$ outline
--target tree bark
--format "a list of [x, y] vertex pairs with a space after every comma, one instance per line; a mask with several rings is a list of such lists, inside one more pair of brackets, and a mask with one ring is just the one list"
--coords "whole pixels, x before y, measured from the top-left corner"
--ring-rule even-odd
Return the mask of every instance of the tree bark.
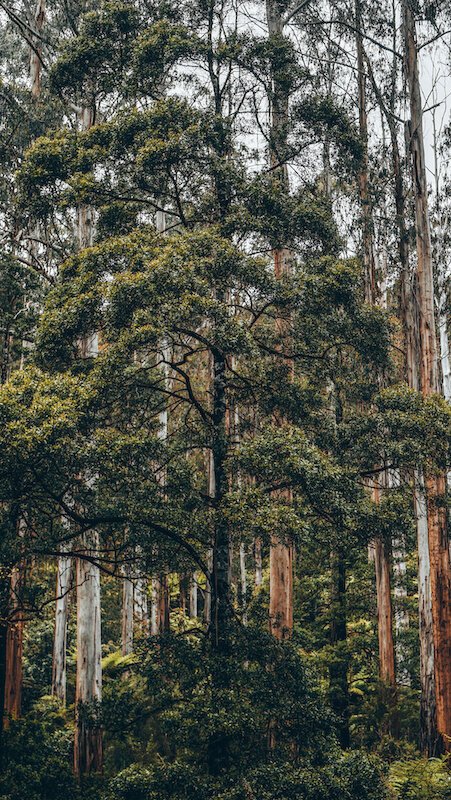
[[[75, 703], [76, 707], [76, 726], [74, 750], [74, 772], [79, 777], [95, 772], [101, 772], [103, 767], [103, 744], [102, 731], [99, 719], [99, 709], [102, 697], [101, 634], [100, 571], [94, 560], [98, 553], [99, 542], [97, 532], [89, 531], [82, 535], [81, 547], [85, 557], [76, 558], [77, 612], [77, 666]], [[82, 205], [78, 208], [77, 231], [79, 248], [83, 249], [92, 245], [94, 229], [93, 213], [91, 207]], [[98, 353], [98, 335], [96, 333], [83, 339], [80, 343], [82, 357], [96, 357]], [[90, 129], [95, 122], [95, 106], [85, 106], [80, 113], [80, 127], [84, 130]]]
[[[368, 148], [368, 121], [367, 117], [365, 56], [363, 46], [361, 4], [360, 0], [355, 0], [356, 45], [357, 57], [357, 79], [359, 122], [359, 129], [363, 150], [362, 162], [358, 177], [359, 195], [362, 214], [362, 245], [364, 272], [365, 302], [372, 305], [377, 304], [376, 263], [374, 243], [373, 214], [370, 190]], [[386, 685], [393, 702], [396, 702], [396, 679], [394, 667], [395, 662], [392, 620], [393, 616], [392, 612], [390, 568], [386, 544], [380, 540], [372, 543], [369, 552], [375, 566], [378, 616], [379, 662], [379, 672], [381, 680]], [[380, 488], [375, 481], [372, 493], [374, 503], [380, 503]], [[380, 479], [385, 487], [388, 483], [386, 473], [381, 473]]]
[[[434, 299], [433, 266], [424, 147], [421, 95], [419, 77], [415, 22], [409, 0], [403, 0], [404, 45], [405, 69], [409, 91], [410, 113], [410, 147], [416, 228], [418, 293], [420, 317], [420, 377], [422, 393], [426, 396], [440, 392]], [[426, 492], [432, 620], [432, 634], [434, 649], [434, 662], [437, 738], [436, 752], [451, 751], [451, 571], [446, 509], [444, 503], [446, 480], [444, 475], [426, 474], [424, 480]]]
[[10, 583], [10, 592], [9, 615], [6, 633], [5, 691], [4, 696], [4, 728], [8, 727], [9, 719], [17, 720], [20, 716], [21, 712], [23, 670], [22, 666], [23, 644], [23, 623], [20, 603], [21, 591], [24, 577], [23, 566], [13, 567]]
[[52, 676], [52, 693], [64, 706], [66, 702], [66, 673], [67, 651], [67, 634], [70, 592], [72, 588], [72, 574], [73, 562], [70, 556], [61, 555], [57, 560], [56, 594], [53, 653]]
[[239, 551], [240, 579], [240, 598], [241, 612], [243, 624], [247, 624], [247, 585], [246, 562], [246, 547], [244, 542], [241, 541]]
[[228, 648], [231, 613], [231, 600], [230, 596], [231, 580], [231, 551], [228, 525], [222, 511], [222, 503], [228, 489], [225, 462], [227, 451], [225, 374], [226, 365], [224, 357], [220, 351], [215, 349], [213, 353], [213, 406], [212, 445], [211, 449], [213, 477], [214, 537], [213, 548], [213, 559], [211, 581], [211, 611], [210, 632], [212, 643], [218, 651], [226, 652]]
[[189, 615], [191, 619], [196, 619], [198, 615], [198, 592], [197, 577], [197, 573], [193, 573], [190, 579], [189, 596]]
[[374, 245], [373, 220], [372, 207], [370, 193], [368, 147], [368, 125], [366, 103], [366, 75], [364, 61], [364, 55], [362, 35], [362, 20], [360, 0], [355, 0], [356, 49], [357, 53], [357, 82], [358, 96], [359, 128], [363, 149], [362, 161], [358, 177], [358, 183], [362, 217], [362, 249], [364, 268], [365, 301], [370, 304], [376, 304], [376, 265]]
[[158, 636], [170, 631], [170, 615], [168, 579], [166, 573], [161, 573], [157, 576], [153, 576], [151, 580], [151, 604], [150, 627], [150, 632], [152, 636]]
[[349, 726], [348, 656], [346, 647], [347, 635], [346, 590], [346, 565], [343, 551], [338, 549], [331, 554], [331, 608], [330, 641], [334, 649], [329, 665], [329, 673], [330, 683], [329, 694], [331, 706], [338, 720], [338, 735], [342, 748], [348, 748], [350, 743]]
[[430, 755], [434, 753], [437, 740], [437, 734], [435, 690], [434, 651], [432, 613], [432, 604], [430, 580], [430, 568], [428, 534], [427, 501], [422, 470], [417, 470], [415, 474], [415, 489], [414, 496], [417, 527], [418, 557], [419, 628], [420, 660], [420, 684], [421, 688], [420, 705], [420, 745], [422, 750]]
[[[77, 607], [77, 664], [76, 687], [76, 704], [77, 724], [74, 751], [74, 772], [80, 776], [102, 771], [103, 759], [102, 729], [99, 720], [99, 709], [102, 693], [101, 640], [100, 573], [98, 567], [86, 558], [76, 558]], [[97, 537], [92, 535], [92, 544], [87, 533], [83, 542], [86, 556], [96, 557], [98, 546]]]
[[262, 562], [261, 539], [257, 537], [254, 541], [254, 552], [255, 574], [254, 580], [256, 589], [257, 588], [261, 587], [263, 578]]
[[[293, 545], [282, 541], [279, 537], [272, 535], [270, 545], [270, 585], [269, 624], [271, 633], [279, 640], [291, 637], [293, 626]], [[275, 183], [281, 191], [289, 193], [289, 181], [287, 165], [287, 137], [289, 122], [289, 96], [276, 68], [272, 65], [271, 72], [270, 115], [270, 161]], [[283, 35], [282, 6], [275, 0], [266, 0], [266, 12], [269, 40], [277, 42]], [[288, 248], [273, 250], [275, 277], [279, 279], [293, 271], [293, 257]], [[276, 322], [279, 333], [286, 333], [287, 323], [280, 319]], [[291, 490], [286, 490], [280, 497], [284, 497], [286, 502], [290, 503], [292, 499]]]
[[41, 92], [42, 64], [42, 40], [39, 35], [43, 29], [45, 20], [46, 0], [37, 0], [34, 18], [34, 29], [38, 35], [34, 37], [33, 48], [30, 48], [30, 77], [32, 97], [36, 99], [40, 96]]
[[147, 636], [149, 632], [148, 594], [147, 589], [147, 579], [141, 574], [136, 580], [134, 588], [134, 615], [137, 625], [137, 630], [139, 630], [142, 635]]
[[133, 652], [133, 647], [134, 621], [133, 617], [134, 605], [134, 585], [126, 570], [124, 570], [124, 575], [122, 585], [122, 615], [121, 638], [121, 650], [123, 657]]

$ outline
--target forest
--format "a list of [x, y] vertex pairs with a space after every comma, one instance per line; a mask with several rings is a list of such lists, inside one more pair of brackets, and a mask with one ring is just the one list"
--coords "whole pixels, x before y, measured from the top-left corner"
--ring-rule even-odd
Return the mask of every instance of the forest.
[[451, 373], [449, 343], [451, 319], [451, 1], [438, 0], [0, 0], [0, 800], [451, 800]]

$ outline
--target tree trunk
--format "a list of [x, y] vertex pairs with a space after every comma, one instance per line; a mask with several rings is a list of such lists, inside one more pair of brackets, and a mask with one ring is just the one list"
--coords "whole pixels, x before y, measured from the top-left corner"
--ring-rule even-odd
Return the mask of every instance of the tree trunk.
[[[364, 269], [365, 300], [368, 304], [375, 305], [377, 301], [376, 264], [374, 244], [373, 215], [370, 191], [368, 149], [368, 124], [366, 104], [366, 75], [362, 33], [361, 0], [355, 0], [358, 105], [359, 113], [359, 130], [363, 148], [362, 164], [359, 173], [359, 195], [362, 214], [362, 246]], [[379, 662], [380, 679], [386, 684], [393, 703], [396, 699], [396, 686], [394, 646], [392, 623], [392, 608], [390, 578], [390, 565], [385, 543], [379, 540], [370, 544], [369, 555], [375, 566], [378, 616]], [[372, 494], [374, 502], [380, 503], [380, 487], [375, 482]], [[381, 477], [384, 486], [388, 484], [387, 476], [384, 472]]]
[[45, 16], [46, 4], [45, 0], [37, 0], [34, 18], [34, 29], [38, 35], [34, 37], [33, 46], [30, 50], [30, 77], [32, 97], [36, 99], [40, 96], [41, 92], [42, 60], [42, 40], [39, 36], [42, 32], [45, 20]]
[[214, 526], [213, 559], [211, 582], [211, 610], [210, 633], [213, 646], [220, 651], [226, 652], [228, 648], [231, 611], [230, 589], [231, 585], [231, 550], [228, 526], [221, 509], [221, 505], [228, 488], [225, 467], [225, 460], [227, 452], [225, 377], [225, 357], [216, 349], [213, 355], [213, 408], [212, 453]]
[[[211, 583], [213, 568], [213, 548], [209, 547], [207, 550], [207, 555], [206, 559], [208, 571], [208, 575], [206, 577], [206, 583], [204, 597], [204, 607], [203, 611], [204, 621], [209, 627], [211, 622]], [[207, 457], [207, 495], [213, 500], [215, 493], [215, 480], [213, 464], [213, 457], [210, 450]]]
[[52, 693], [64, 706], [66, 702], [66, 672], [67, 650], [67, 635], [69, 604], [69, 598], [72, 587], [72, 557], [60, 555], [57, 562], [56, 595], [52, 675]]
[[[10, 601], [8, 611], [8, 619], [2, 639], [5, 650], [0, 659], [5, 663], [4, 687], [2, 725], [7, 728], [9, 718], [17, 719], [20, 715], [21, 708], [22, 686], [23, 623], [17, 601], [23, 581], [23, 572], [26, 565], [22, 564], [13, 570], [10, 583]], [[30, 52], [30, 79], [32, 96], [36, 99], [40, 95], [42, 63], [40, 57], [42, 48], [40, 39], [38, 35], [31, 43]], [[8, 375], [9, 350], [11, 337], [9, 331], [5, 331], [2, 359], [1, 382], [4, 383]], [[45, 15], [45, 0], [38, 0], [35, 13], [35, 29], [38, 34], [42, 31]]]
[[[390, 560], [387, 545], [382, 539], [378, 538], [375, 542], [375, 564], [377, 601], [379, 656], [379, 672], [381, 681], [385, 688], [387, 705], [391, 711], [396, 705], [396, 682], [393, 632], [393, 619], [390, 589]], [[391, 712], [389, 723], [389, 729], [392, 735], [398, 736], [398, 721], [396, 712]]]
[[369, 164], [367, 143], [368, 139], [368, 126], [366, 104], [366, 76], [364, 64], [364, 57], [362, 33], [361, 5], [360, 0], [355, 0], [356, 47], [357, 53], [357, 70], [359, 125], [359, 129], [363, 147], [362, 162], [358, 177], [359, 194], [362, 214], [362, 247], [364, 271], [365, 301], [370, 304], [376, 304], [376, 265], [374, 247], [372, 204], [370, 195], [369, 178]]
[[347, 637], [346, 590], [346, 566], [343, 552], [339, 549], [331, 553], [331, 608], [330, 641], [335, 650], [329, 663], [329, 673], [330, 683], [329, 694], [331, 706], [338, 720], [338, 734], [340, 743], [343, 748], [348, 748], [350, 743], [349, 728], [348, 654], [346, 645]]
[[[81, 776], [103, 771], [103, 755], [102, 732], [99, 720], [99, 710], [102, 692], [101, 645], [100, 571], [98, 567], [86, 558], [76, 558], [77, 605], [77, 656], [76, 701], [77, 725], [74, 752], [74, 768], [76, 775]], [[88, 541], [91, 537], [86, 533], [83, 543], [86, 556], [96, 557], [98, 546], [97, 537], [91, 534], [92, 542]]]
[[160, 633], [160, 628], [159, 624], [160, 622], [159, 612], [160, 604], [160, 586], [158, 577], [153, 576], [151, 579], [151, 600], [150, 623], [150, 630], [151, 636], [158, 636]]
[[149, 632], [148, 594], [147, 589], [147, 579], [142, 575], [139, 576], [135, 582], [134, 591], [134, 616], [137, 624], [137, 628], [141, 633], [142, 635], [147, 636]]
[[7, 728], [9, 719], [19, 719], [21, 712], [22, 688], [23, 620], [20, 605], [21, 590], [23, 583], [23, 566], [14, 567], [11, 577], [10, 586], [10, 593], [9, 616], [6, 634], [6, 653], [4, 709], [4, 727]]
[[257, 537], [254, 541], [254, 552], [255, 572], [255, 576], [254, 581], [257, 588], [261, 587], [263, 578], [262, 561], [261, 539]]
[[[97, 532], [89, 531], [82, 535], [81, 546], [85, 557], [76, 558], [77, 610], [77, 666], [75, 703], [76, 707], [76, 726], [74, 750], [74, 772], [79, 777], [95, 772], [101, 772], [103, 767], [103, 748], [102, 731], [99, 719], [99, 710], [102, 694], [101, 637], [100, 571], [94, 560], [98, 554], [99, 544]], [[83, 249], [92, 245], [93, 239], [93, 210], [87, 206], [80, 206], [78, 210], [77, 229], [79, 248]], [[94, 334], [81, 342], [81, 353], [83, 357], [95, 357], [98, 353], [98, 335]], [[84, 130], [89, 130], [94, 123], [95, 115], [95, 107], [84, 107], [80, 114], [80, 127]]]
[[[291, 637], [293, 626], [293, 544], [281, 541], [279, 537], [272, 535], [270, 546], [270, 587], [269, 620], [270, 631], [278, 640]], [[287, 137], [289, 122], [289, 98], [283, 82], [276, 68], [272, 67], [270, 103], [270, 162], [275, 183], [281, 191], [289, 193], [289, 181], [287, 165]], [[282, 6], [275, 0], [266, 0], [266, 14], [270, 41], [274, 40], [276, 44], [283, 34]], [[278, 280], [293, 271], [293, 257], [288, 248], [273, 250], [275, 275]], [[286, 333], [287, 323], [279, 318], [276, 323], [279, 334]], [[281, 495], [289, 504], [292, 499], [291, 490], [287, 490]]]
[[[416, 228], [418, 293], [420, 316], [420, 379], [422, 392], [426, 396], [440, 391], [435, 318], [433, 268], [424, 149], [421, 94], [419, 80], [415, 22], [409, 0], [403, 0], [403, 14], [405, 45], [405, 69], [409, 90], [410, 112], [410, 145]], [[432, 620], [432, 635], [434, 647], [434, 665], [436, 704], [437, 752], [451, 751], [451, 571], [446, 512], [443, 502], [446, 490], [445, 476], [429, 474], [424, 479], [426, 492]]]
[[189, 586], [188, 581], [188, 577], [185, 573], [179, 576], [179, 606], [180, 610], [185, 617], [187, 612]]
[[246, 545], [241, 541], [239, 551], [240, 579], [240, 603], [241, 607], [243, 624], [247, 624], [247, 585], [246, 562]]
[[419, 469], [415, 475], [415, 491], [414, 495], [417, 526], [418, 556], [419, 629], [420, 651], [420, 684], [421, 688], [420, 705], [420, 745], [422, 750], [430, 755], [434, 753], [437, 739], [435, 692], [434, 652], [430, 576], [430, 568], [428, 534], [427, 503], [423, 474]]
[[197, 577], [197, 573], [193, 573], [190, 579], [189, 596], [189, 615], [191, 619], [196, 619], [198, 615], [198, 592]]
[[392, 550], [394, 581], [394, 606], [395, 628], [395, 643], [397, 674], [397, 683], [404, 686], [410, 686], [411, 682], [410, 678], [410, 674], [407, 667], [407, 656], [406, 647], [403, 641], [404, 635], [410, 624], [409, 614], [406, 605], [407, 596], [406, 579], [407, 572], [406, 559], [406, 548], [405, 541], [403, 536], [399, 536], [393, 539]]
[[121, 638], [121, 650], [123, 657], [133, 652], [133, 644], [134, 622], [133, 616], [134, 604], [134, 587], [133, 582], [127, 574], [127, 570], [124, 570], [124, 576], [122, 586], [122, 615]]

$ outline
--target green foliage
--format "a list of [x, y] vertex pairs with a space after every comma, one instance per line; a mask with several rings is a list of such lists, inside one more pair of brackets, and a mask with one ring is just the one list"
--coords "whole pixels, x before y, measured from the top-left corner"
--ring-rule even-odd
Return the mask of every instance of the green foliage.
[[[295, 648], [287, 644], [279, 644], [270, 636], [252, 629], [235, 631], [229, 652], [220, 658], [210, 649], [210, 645], [193, 637], [161, 639], [145, 653], [141, 670], [146, 677], [150, 702], [147, 713], [153, 720], [153, 732], [163, 757], [148, 753], [145, 765], [132, 765], [111, 780], [105, 793], [105, 800], [145, 799], [159, 797], [174, 800], [181, 798], [267, 798], [303, 798], [309, 800], [334, 800], [343, 797], [358, 797], [367, 800], [381, 800], [386, 796], [378, 765], [360, 754], [340, 755], [337, 750], [331, 726], [331, 719]], [[223, 769], [217, 777], [208, 774], [213, 742], [220, 742], [225, 759]], [[268, 753], [268, 729], [274, 729], [275, 748]]]
[[389, 783], [394, 793], [396, 800], [447, 800], [451, 795], [451, 777], [446, 759], [433, 758], [429, 759], [405, 760], [396, 761], [390, 766], [389, 775]]
[[71, 757], [73, 730], [67, 726], [60, 710], [52, 698], [41, 698], [29, 718], [15, 722], [11, 722], [9, 730], [2, 733], [2, 744], [0, 760], [0, 797], [4, 800], [21, 800], [25, 796], [31, 800], [75, 800], [79, 795], [72, 771]]

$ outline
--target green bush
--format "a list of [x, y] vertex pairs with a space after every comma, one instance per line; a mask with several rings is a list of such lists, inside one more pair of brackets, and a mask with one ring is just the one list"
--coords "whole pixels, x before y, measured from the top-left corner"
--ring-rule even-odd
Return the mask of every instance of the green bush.
[[389, 773], [389, 782], [395, 796], [396, 800], [451, 800], [451, 774], [446, 763], [447, 759], [433, 758], [429, 759], [405, 760], [396, 761], [391, 765]]
[[2, 743], [0, 761], [0, 800], [74, 800], [78, 796], [76, 784], [72, 772], [72, 752], [73, 732], [61, 724], [56, 712], [52, 720], [44, 717], [43, 721], [31, 718], [11, 722], [9, 729], [2, 734]]

